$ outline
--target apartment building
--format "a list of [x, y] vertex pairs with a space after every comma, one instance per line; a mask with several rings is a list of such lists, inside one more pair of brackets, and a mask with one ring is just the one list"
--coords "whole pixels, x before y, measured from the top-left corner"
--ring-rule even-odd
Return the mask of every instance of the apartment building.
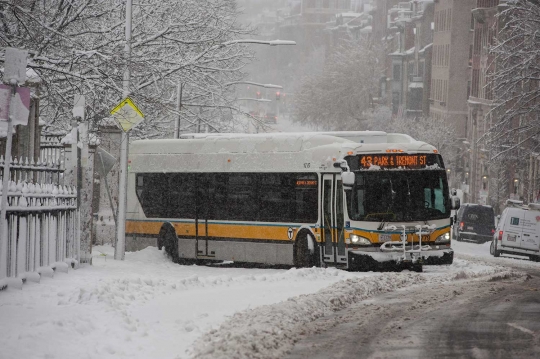
[[[470, 144], [470, 166], [469, 197], [472, 202], [483, 204], [488, 204], [489, 186], [490, 178], [496, 174], [489, 174], [488, 162], [489, 158], [489, 152], [483, 137], [492, 125], [495, 114], [491, 111], [494, 105], [493, 100], [493, 93], [489, 83], [489, 75], [495, 71], [495, 56], [489, 52], [489, 47], [494, 45], [499, 30], [497, 17], [499, 0], [476, 0], [471, 15], [471, 28], [473, 35], [470, 46], [470, 62], [471, 70], [469, 83], [470, 91], [467, 103], [468, 121], [467, 140]], [[516, 170], [509, 168], [512, 173]]]
[[467, 86], [469, 78], [469, 53], [472, 34], [471, 27], [471, 11], [474, 7], [476, 0], [435, 0], [432, 59], [430, 105], [430, 113], [432, 117], [444, 118], [455, 126], [458, 138], [465, 138], [467, 131], [467, 101], [468, 93]]
[[431, 62], [433, 7], [433, 3], [429, 1], [410, 1], [406, 2], [399, 2], [387, 10], [388, 22], [388, 31], [385, 38], [388, 48], [393, 49], [388, 55], [388, 69], [386, 83], [384, 87], [388, 104], [391, 108], [394, 116], [422, 117], [429, 115], [429, 102]]
[[429, 102], [429, 111], [430, 117], [445, 120], [456, 129], [456, 141], [454, 145], [454, 150], [457, 154], [456, 159], [447, 163], [450, 185], [455, 188], [461, 188], [467, 192], [468, 152], [468, 147], [466, 143], [467, 133], [467, 99], [469, 95], [468, 85], [470, 74], [469, 54], [472, 36], [471, 21], [471, 11], [475, 6], [476, 0], [434, 0], [433, 37]]

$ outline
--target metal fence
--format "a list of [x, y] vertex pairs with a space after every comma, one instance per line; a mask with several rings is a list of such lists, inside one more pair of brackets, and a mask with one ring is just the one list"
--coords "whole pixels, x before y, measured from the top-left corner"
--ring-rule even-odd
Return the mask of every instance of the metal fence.
[[[76, 266], [80, 257], [78, 225], [77, 195], [76, 188], [62, 185], [64, 170], [62, 166], [63, 161], [60, 150], [61, 146], [59, 142], [52, 141], [46, 149], [41, 151], [41, 158], [36, 162], [14, 158], [10, 163], [10, 179], [8, 190], [7, 216], [4, 220], [4, 233], [0, 233], [0, 290], [10, 286], [20, 286], [26, 280], [38, 280], [43, 275], [50, 275], [55, 270], [67, 270], [68, 266]], [[3, 173], [4, 159], [0, 157], [0, 194], [3, 190], [1, 178]]]

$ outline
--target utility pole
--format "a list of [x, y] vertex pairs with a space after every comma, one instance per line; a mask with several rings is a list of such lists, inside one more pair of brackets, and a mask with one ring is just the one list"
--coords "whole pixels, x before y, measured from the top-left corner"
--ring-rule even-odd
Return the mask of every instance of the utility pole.
[[200, 106], [199, 109], [199, 116], [197, 124], [197, 131], [195, 132], [200, 133], [201, 131], [201, 120], [203, 112], [202, 106]]
[[182, 97], [183, 84], [179, 82], [177, 89], [177, 104], [176, 102], [177, 117], [175, 123], [174, 138], [177, 139], [179, 138], [180, 130], [181, 119], [180, 116], [181, 105]]
[[[120, 163], [118, 209], [118, 216], [117, 231], [114, 258], [116, 260], [124, 260], [125, 256], [125, 222], [127, 199], [127, 173], [128, 169], [127, 164], [128, 156], [129, 134], [127, 131], [123, 131], [121, 141]], [[126, 42], [125, 46], [126, 66], [123, 83], [123, 97], [124, 99], [128, 97], [130, 93], [130, 69], [131, 47], [132, 6], [132, 0], [126, 0], [126, 17], [125, 32]]]

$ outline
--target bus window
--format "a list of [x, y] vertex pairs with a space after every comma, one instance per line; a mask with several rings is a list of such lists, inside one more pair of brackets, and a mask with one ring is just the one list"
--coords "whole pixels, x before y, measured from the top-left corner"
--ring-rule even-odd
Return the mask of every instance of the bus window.
[[208, 198], [209, 204], [208, 219], [223, 220], [228, 218], [227, 205], [228, 174], [224, 173], [217, 173], [213, 174], [208, 174]]
[[259, 221], [267, 221], [272, 222], [289, 221], [290, 219], [291, 206], [290, 205], [292, 188], [289, 174], [263, 174], [260, 176], [259, 197], [260, 200], [259, 205]]
[[256, 188], [255, 182], [256, 174], [232, 173], [228, 174], [227, 201], [226, 205], [227, 209], [227, 219], [235, 220], [256, 221], [258, 216], [258, 207], [256, 204]]
[[148, 173], [146, 174], [137, 174], [137, 183], [136, 193], [144, 213], [147, 218], [164, 218], [168, 216], [168, 194], [169, 188], [168, 177], [161, 174]]
[[169, 174], [169, 189], [167, 194], [169, 202], [169, 218], [195, 218], [196, 202], [195, 192], [196, 186], [195, 175], [182, 173], [184, 174]]
[[444, 171], [427, 170], [423, 171], [408, 171], [383, 171], [357, 172], [355, 186], [347, 198], [347, 205], [351, 219], [365, 221], [402, 221], [439, 219], [446, 218], [450, 212], [447, 185], [444, 176], [446, 175]]
[[445, 210], [445, 206], [443, 194], [443, 190], [442, 179], [436, 177], [435, 180], [428, 181], [427, 179], [424, 185], [424, 200], [426, 208], [431, 208], [439, 211], [444, 214]]
[[290, 207], [293, 212], [289, 221], [298, 222], [313, 223], [317, 221], [318, 215], [318, 182], [316, 174], [302, 174], [300, 175], [293, 175], [293, 191], [291, 198], [292, 202]]

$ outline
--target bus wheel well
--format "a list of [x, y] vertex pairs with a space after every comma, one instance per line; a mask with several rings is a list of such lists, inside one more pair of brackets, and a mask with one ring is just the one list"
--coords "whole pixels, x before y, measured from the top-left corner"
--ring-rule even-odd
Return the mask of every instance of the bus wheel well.
[[174, 227], [171, 223], [167, 222], [162, 225], [159, 233], [158, 240], [158, 248], [164, 247], [166, 253], [171, 257], [174, 263], [178, 258], [178, 238], [175, 231]]
[[304, 229], [305, 230], [300, 230], [296, 237], [293, 254], [294, 265], [297, 267], [309, 267], [318, 266], [319, 258], [318, 251], [318, 247], [315, 241], [313, 234], [309, 231]]

